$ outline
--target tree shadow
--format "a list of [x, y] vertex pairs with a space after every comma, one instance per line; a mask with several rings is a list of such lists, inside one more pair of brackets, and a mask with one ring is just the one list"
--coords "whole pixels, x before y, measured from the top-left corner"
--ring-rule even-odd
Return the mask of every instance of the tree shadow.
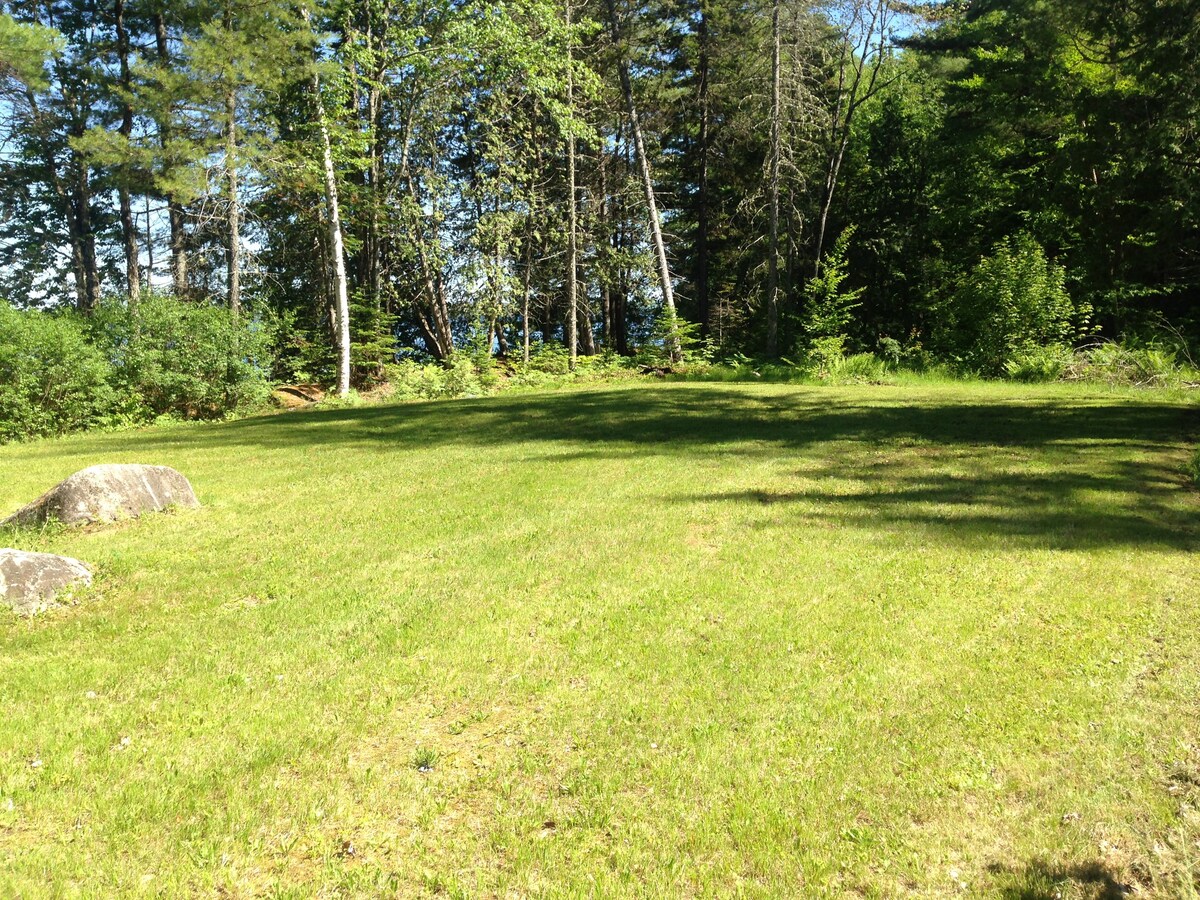
[[994, 880], [989, 884], [990, 892], [1003, 900], [1060, 900], [1064, 895], [1064, 888], [1073, 888], [1071, 896], [1086, 900], [1126, 900], [1134, 895], [1135, 887], [1100, 862], [1061, 866], [1042, 862], [1032, 862], [1018, 869], [1008, 868], [997, 864], [989, 867], [989, 873]]
[[[965, 402], [960, 392], [945, 399], [906, 400], [897, 389], [847, 394], [818, 388], [756, 392], [711, 385], [670, 384], [350, 409], [308, 411], [246, 419], [204, 430], [202, 446], [224, 451], [234, 463], [240, 452], [304, 449], [315, 454], [364, 449], [381, 453], [507, 445], [515, 449], [515, 464], [541, 465], [572, 458], [634, 458], [652, 463], [660, 455], [696, 461], [731, 456], [740, 462], [763, 460], [797, 463], [793, 485], [685, 494], [663, 493], [664, 502], [740, 504], [763, 513], [750, 522], [756, 527], [922, 527], [944, 540], [1019, 541], [1055, 548], [1119, 545], [1188, 550], [1196, 546], [1196, 504], [1173, 467], [1198, 423], [1197, 408], [1171, 402], [1045, 396], [993, 402]], [[171, 453], [201, 442], [192, 428], [112, 435], [105, 451]], [[41, 456], [74, 456], [68, 446], [46, 445]]]
[[[986, 458], [997, 450], [993, 445], [976, 454], [959, 451], [951, 460], [955, 471], [943, 460], [930, 461], [926, 454], [908, 455], [886, 462], [859, 462], [849, 456], [796, 473], [807, 487], [795, 490], [753, 490], [672, 496], [676, 502], [723, 502], [773, 510], [761, 519], [759, 527], [847, 527], [937, 530], [939, 538], [962, 543], [1015, 543], [1063, 550], [1120, 545], [1189, 551], [1197, 546], [1195, 509], [1188, 504], [1182, 475], [1158, 463], [1109, 458], [1100, 452], [1085, 462], [1087, 471], [1063, 467], [1049, 472], [1014, 470], [1019, 463], [991, 468]], [[1035, 456], [1028, 465], [1045, 464]], [[838, 481], [836, 490], [826, 486]]]

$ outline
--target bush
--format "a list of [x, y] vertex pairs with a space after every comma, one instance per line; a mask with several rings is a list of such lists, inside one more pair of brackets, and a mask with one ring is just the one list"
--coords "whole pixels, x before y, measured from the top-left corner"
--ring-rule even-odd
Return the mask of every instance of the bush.
[[84, 323], [72, 314], [58, 315], [37, 311], [19, 311], [0, 301], [0, 442], [39, 436], [55, 435], [107, 422], [113, 410], [112, 367], [101, 352], [87, 342]]
[[1183, 373], [1174, 350], [1158, 346], [1138, 347], [1116, 342], [1102, 342], [1083, 349], [1076, 356], [1075, 361], [1065, 374], [1067, 378], [1078, 380], [1093, 380], [1116, 384], [1140, 386], [1165, 386], [1178, 382], [1182, 377]]
[[1006, 370], [1008, 377], [1014, 380], [1032, 383], [1050, 382], [1060, 379], [1065, 374], [1075, 361], [1075, 354], [1070, 348], [1060, 344], [1052, 344], [1045, 347], [1036, 347], [1017, 350], [1006, 363]]
[[798, 367], [822, 378], [830, 377], [834, 371], [843, 364], [845, 357], [845, 346], [847, 338], [843, 335], [821, 336], [812, 340], [810, 348], [803, 358], [803, 364]]
[[116, 384], [132, 414], [147, 418], [170, 415], [186, 418], [217, 418], [265, 400], [270, 391], [272, 329], [262, 320], [246, 314], [236, 317], [226, 308], [206, 303], [187, 302], [164, 295], [151, 293], [143, 295], [135, 306], [112, 298], [101, 303], [91, 322], [96, 343], [114, 364], [117, 374]]
[[1065, 270], [1048, 259], [1040, 245], [1028, 234], [1022, 233], [999, 243], [992, 255], [983, 259], [955, 294], [949, 311], [958, 351], [967, 367], [984, 375], [995, 376], [1006, 374], [1008, 363], [1019, 354], [1038, 347], [1069, 342], [1086, 327], [1091, 308], [1073, 304], [1065, 288]]
[[804, 343], [802, 347], [812, 347], [817, 341], [841, 337], [844, 343], [846, 329], [853, 318], [853, 314], [865, 289], [845, 290], [843, 284], [849, 275], [847, 256], [850, 241], [854, 232], [853, 226], [844, 230], [822, 262], [820, 273], [808, 282], [804, 290], [804, 312], [801, 324]]
[[[384, 376], [390, 387], [390, 397], [403, 400], [452, 398], [468, 395], [480, 395], [488, 392], [489, 388], [481, 378], [476, 363], [467, 352], [461, 350], [444, 363], [433, 362], [424, 364], [411, 360], [384, 365]], [[486, 380], [498, 379], [490, 366], [486, 373]]]
[[1192, 482], [1196, 487], [1200, 488], [1200, 447], [1193, 451], [1185, 467], [1186, 473]]
[[[655, 320], [648, 341], [638, 348], [636, 356], [638, 364], [656, 367], [675, 368], [679, 366], [685, 367], [706, 363], [710, 352], [707, 343], [699, 338], [699, 325], [682, 318], [676, 311], [663, 309]], [[678, 359], [672, 359], [672, 350], [678, 351]]]
[[860, 353], [841, 358], [832, 367], [829, 373], [831, 380], [841, 383], [865, 384], [870, 383], [880, 383], [887, 377], [888, 368], [885, 362], [873, 354], [869, 353]]

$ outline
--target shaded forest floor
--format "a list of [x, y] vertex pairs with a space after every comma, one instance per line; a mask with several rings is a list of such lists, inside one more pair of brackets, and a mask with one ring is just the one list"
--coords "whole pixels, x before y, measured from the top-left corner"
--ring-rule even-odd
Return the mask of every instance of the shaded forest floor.
[[75, 470], [96, 462], [168, 463], [189, 475], [205, 508], [90, 531], [0, 534], [0, 544], [76, 555], [98, 568], [97, 586], [76, 605], [28, 621], [0, 616], [0, 894], [274, 896], [999, 896], [1012, 898], [1178, 896], [1200, 856], [1192, 807], [1200, 797], [1200, 498], [1180, 471], [1200, 430], [1196, 407], [1163, 395], [998, 384], [821, 388], [683, 383], [615, 386], [487, 399], [305, 412], [214, 425], [94, 435], [0, 448], [0, 514], [11, 510]]

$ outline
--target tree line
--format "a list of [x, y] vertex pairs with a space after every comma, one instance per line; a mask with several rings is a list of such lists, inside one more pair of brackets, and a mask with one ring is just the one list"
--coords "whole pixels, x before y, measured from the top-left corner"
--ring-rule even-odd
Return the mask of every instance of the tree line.
[[0, 296], [16, 307], [70, 308], [90, 317], [107, 302], [135, 311], [149, 293], [226, 308], [235, 320], [270, 323], [280, 378], [306, 373], [342, 387], [371, 381], [404, 354], [446, 361], [464, 348], [520, 361], [553, 344], [571, 359], [659, 342], [673, 359], [697, 339], [716, 354], [772, 358], [853, 350], [950, 360], [991, 375], [1018, 347], [1143, 334], [1162, 326], [1184, 339], [1195, 337], [1200, 261], [1200, 17], [1192, 0], [965, 0], [920, 3], [874, 0], [10, 0], [0, 6], [0, 248]]

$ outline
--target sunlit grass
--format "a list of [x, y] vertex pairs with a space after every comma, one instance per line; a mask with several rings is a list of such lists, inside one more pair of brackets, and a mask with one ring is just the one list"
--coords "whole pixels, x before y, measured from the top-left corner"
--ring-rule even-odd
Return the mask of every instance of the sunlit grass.
[[0, 544], [68, 553], [96, 566], [98, 587], [77, 606], [28, 621], [0, 616], [0, 893], [32, 897], [71, 894], [589, 896], [954, 896], [965, 890], [1018, 897], [1093, 896], [1107, 884], [1152, 883], [1167, 866], [1150, 848], [1180, 831], [1199, 776], [1197, 495], [1183, 472], [1198, 425], [1193, 406], [1172, 397], [1054, 386], [964, 385], [810, 388], [776, 385], [664, 384], [282, 415], [227, 424], [89, 436], [0, 448], [0, 514], [92, 462], [172, 464], [190, 477], [205, 508], [88, 531], [0, 534]]

